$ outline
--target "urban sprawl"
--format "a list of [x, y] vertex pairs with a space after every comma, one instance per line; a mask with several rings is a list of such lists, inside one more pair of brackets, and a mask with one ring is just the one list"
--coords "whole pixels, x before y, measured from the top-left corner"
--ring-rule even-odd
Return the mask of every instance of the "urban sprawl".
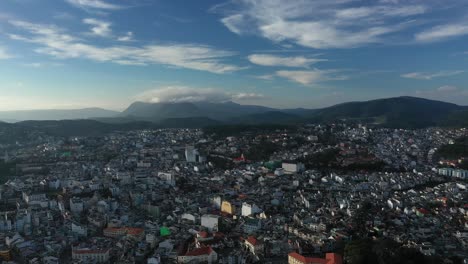
[[256, 263], [327, 264], [360, 263], [379, 247], [395, 247], [388, 252], [403, 252], [400, 257], [412, 254], [428, 263], [468, 263], [468, 212], [467, 171], [458, 166], [468, 158], [446, 159], [437, 154], [440, 147], [451, 144], [468, 133], [466, 129], [431, 128], [415, 130], [376, 128], [344, 123], [340, 124], [232, 129], [168, 129], [117, 132], [95, 137], [60, 137], [32, 132], [25, 141], [0, 144], [0, 162], [4, 166], [0, 191], [0, 263], [60, 263]]

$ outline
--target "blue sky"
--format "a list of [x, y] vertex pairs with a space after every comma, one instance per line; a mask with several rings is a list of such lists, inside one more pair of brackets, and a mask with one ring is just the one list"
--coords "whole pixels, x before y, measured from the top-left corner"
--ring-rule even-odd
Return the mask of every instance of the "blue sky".
[[243, 104], [256, 104], [284, 108], [302, 107], [315, 108], [342, 102], [406, 95], [436, 99], [467, 105], [468, 99], [468, 1], [462, 0], [236, 0], [229, 1], [142, 0], [1, 0], [0, 8], [0, 110], [99, 107], [121, 110], [134, 101], [169, 102], [205, 100], [219, 102], [231, 100]]

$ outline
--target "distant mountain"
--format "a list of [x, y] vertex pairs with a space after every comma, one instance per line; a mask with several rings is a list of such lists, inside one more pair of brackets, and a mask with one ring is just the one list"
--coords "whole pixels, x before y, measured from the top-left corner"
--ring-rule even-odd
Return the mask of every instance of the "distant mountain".
[[308, 117], [315, 121], [329, 121], [341, 119], [356, 120], [364, 120], [391, 127], [415, 128], [442, 125], [456, 125], [461, 118], [467, 114], [463, 114], [468, 108], [450, 103], [413, 97], [404, 96], [399, 97], [361, 102], [355, 102], [345, 103], [317, 110]]
[[220, 121], [226, 121], [231, 118], [246, 115], [273, 111], [274, 109], [262, 106], [242, 105], [231, 102], [221, 103], [200, 102], [164, 103], [155, 103], [135, 102], [129, 106], [126, 110], [121, 113], [119, 117], [128, 118], [132, 118], [136, 120], [143, 120], [155, 122], [161, 121], [165, 119], [174, 118], [203, 117]]
[[56, 110], [30, 110], [8, 111], [0, 111], [0, 120], [8, 122], [15, 122], [29, 120], [59, 120], [82, 119], [86, 119], [103, 117], [115, 117], [120, 113], [118, 112], [104, 109], [100, 108], [84, 108], [84, 109]]
[[[381, 126], [399, 128], [420, 128], [432, 126], [468, 126], [468, 107], [444, 102], [407, 96], [359, 102], [351, 102], [320, 109], [290, 109], [280, 110], [261, 106], [243, 105], [230, 102], [224, 103], [210, 103], [206, 102], [188, 103], [148, 103], [138, 102], [134, 103], [121, 113], [99, 109], [21, 111], [21, 115], [7, 116], [4, 112], [0, 112], [0, 119], [7, 117], [11, 119], [30, 120], [12, 124], [0, 122], [0, 142], [7, 142], [30, 135], [30, 131], [59, 136], [98, 136], [113, 131], [124, 131], [140, 129], [163, 128], [196, 128], [231, 125], [290, 125], [302, 123], [327, 123], [339, 120], [346, 120], [351, 122], [370, 123]], [[33, 121], [40, 118], [49, 119], [67, 119], [59, 121]], [[89, 119], [76, 119], [80, 116], [84, 116]]]

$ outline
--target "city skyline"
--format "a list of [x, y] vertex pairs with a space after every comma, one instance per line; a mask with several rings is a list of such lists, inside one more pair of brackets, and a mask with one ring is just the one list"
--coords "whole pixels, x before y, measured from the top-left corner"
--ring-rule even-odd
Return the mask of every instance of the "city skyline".
[[163, 102], [205, 101], [218, 102], [232, 101], [244, 104], [254, 104], [282, 108], [318, 108], [348, 101], [359, 101], [404, 95], [435, 99], [465, 105], [468, 100], [468, 90], [465, 86], [468, 76], [466, 70], [468, 51], [466, 44], [468, 32], [467, 3], [463, 1], [402, 1], [392, 0], [370, 1], [341, 0], [331, 1], [259, 1], [247, 0], [225, 1], [169, 1], [131, 0], [127, 1], [93, 0], [73, 0], [40, 2], [29, 0], [9, 0], [0, 2], [0, 70], [3, 74], [0, 80], [0, 110], [100, 107], [121, 111], [134, 101]]

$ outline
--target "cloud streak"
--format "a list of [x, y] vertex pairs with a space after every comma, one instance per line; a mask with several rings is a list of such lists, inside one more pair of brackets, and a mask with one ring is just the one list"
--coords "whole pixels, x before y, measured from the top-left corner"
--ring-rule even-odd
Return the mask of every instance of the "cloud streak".
[[459, 37], [464, 35], [468, 35], [468, 22], [463, 23], [442, 25], [439, 25], [419, 33], [415, 35], [415, 39], [420, 42], [432, 42], [441, 41], [452, 38]]
[[463, 73], [464, 73], [464, 71], [458, 70], [456, 71], [441, 71], [433, 73], [415, 72], [408, 73], [401, 75], [401, 77], [406, 78], [421, 80], [431, 80], [435, 78], [447, 77], [457, 75]]
[[283, 42], [292, 42], [302, 46], [319, 49], [336, 48], [349, 48], [374, 43], [382, 43], [387, 36], [404, 30], [412, 25], [411, 21], [429, 11], [426, 1], [411, 1], [415, 4], [401, 3], [391, 3], [379, 1], [372, 1], [366, 4], [359, 3], [354, 0], [316, 0], [312, 1], [296, 0], [285, 1], [281, 0], [238, 0], [214, 7], [213, 10], [224, 15], [221, 21], [230, 31], [236, 34], [256, 34], [278, 43]]
[[302, 56], [289, 57], [285, 57], [267, 54], [253, 54], [248, 56], [248, 58], [251, 63], [263, 66], [273, 66], [296, 67], [307, 67], [311, 65], [323, 61], [327, 61], [324, 59], [310, 58]]
[[79, 58], [83, 58], [99, 62], [110, 62], [125, 65], [138, 65], [159, 64], [197, 70], [206, 71], [219, 74], [241, 70], [243, 68], [232, 64], [224, 63], [223, 60], [228, 57], [235, 55], [235, 53], [230, 51], [220, 50], [206, 45], [190, 44], [166, 44], [139, 46], [109, 46], [103, 47], [90, 44], [86, 41], [66, 33], [65, 30], [52, 25], [45, 25], [35, 24], [24, 21], [13, 20], [9, 22], [17, 28], [29, 34], [10, 34], [11, 39], [37, 44], [36, 52], [62, 59]]
[[196, 88], [185, 86], [167, 86], [143, 92], [136, 96], [136, 100], [153, 103], [171, 103], [194, 102], [204, 102], [221, 103], [231, 101], [242, 101], [263, 99], [265, 95], [254, 93], [247, 93], [243, 92], [239, 93], [231, 93], [216, 89], [210, 88]]
[[325, 81], [338, 80], [346, 80], [347, 78], [346, 76], [338, 75], [336, 70], [324, 70], [315, 69], [311, 70], [301, 71], [281, 70], [276, 72], [277, 77], [278, 76], [303, 85], [310, 85]]
[[89, 8], [107, 10], [113, 10], [122, 9], [123, 7], [124, 6], [113, 4], [111, 4], [101, 0], [66, 0], [66, 2], [67, 2], [74, 6], [82, 8]]

